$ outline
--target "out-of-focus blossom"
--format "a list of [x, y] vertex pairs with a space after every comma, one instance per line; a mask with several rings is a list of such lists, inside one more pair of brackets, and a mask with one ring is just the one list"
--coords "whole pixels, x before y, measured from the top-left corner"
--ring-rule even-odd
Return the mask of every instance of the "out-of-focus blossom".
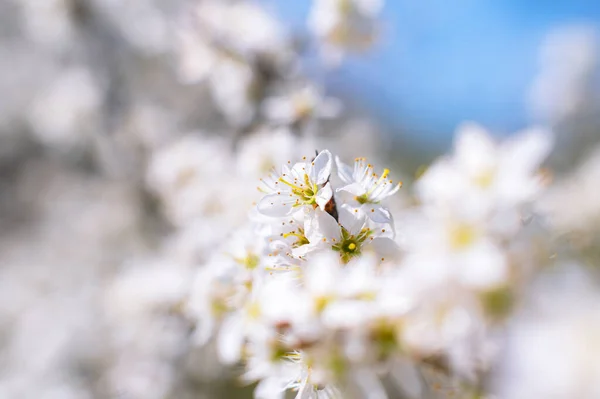
[[161, 398], [170, 391], [176, 376], [174, 365], [186, 348], [188, 327], [184, 321], [177, 319], [176, 314], [188, 293], [191, 271], [168, 262], [157, 261], [156, 265], [142, 262], [139, 266], [134, 265], [123, 271], [109, 287], [106, 292], [105, 311], [112, 332], [109, 345], [116, 355], [105, 377], [111, 393], [134, 398]]
[[339, 102], [332, 98], [324, 98], [317, 88], [313, 86], [306, 86], [291, 92], [286, 96], [275, 97], [266, 99], [263, 105], [264, 111], [267, 117], [274, 122], [278, 124], [293, 125], [297, 123], [306, 122], [319, 118], [333, 118], [338, 116], [341, 111], [341, 106]]
[[236, 126], [247, 126], [255, 116], [266, 74], [276, 73], [277, 69], [287, 61], [289, 44], [281, 26], [258, 6], [247, 2], [225, 2], [209, 0], [198, 3], [186, 28], [179, 33], [180, 75], [183, 80], [190, 83], [207, 80], [214, 100], [229, 122]]
[[219, 196], [225, 188], [219, 183], [224, 176], [231, 176], [234, 169], [229, 160], [230, 156], [229, 144], [227, 140], [217, 138], [209, 139], [190, 134], [157, 152], [152, 158], [148, 171], [147, 180], [150, 187], [161, 199], [166, 213], [172, 222], [178, 224], [184, 224], [192, 221], [196, 217], [209, 216], [223, 212], [224, 198]]
[[404, 278], [409, 281], [415, 307], [407, 316], [405, 338], [409, 347], [422, 359], [442, 357], [453, 372], [469, 380], [476, 380], [493, 366], [499, 344], [491, 332], [491, 321], [507, 317], [507, 310], [518, 285], [526, 267], [513, 250], [512, 244], [524, 228], [520, 214], [542, 195], [542, 178], [538, 170], [550, 150], [551, 141], [546, 132], [533, 129], [497, 144], [481, 127], [469, 124], [459, 130], [453, 154], [436, 161], [415, 184], [420, 201], [417, 207], [404, 213], [400, 223], [399, 236], [404, 255], [402, 261]]
[[211, 0], [198, 2], [194, 10], [194, 26], [199, 35], [203, 36], [213, 45], [215, 50], [225, 53], [229, 50], [249, 62], [255, 61], [254, 58], [264, 58], [273, 61], [279, 57], [286, 56], [288, 43], [284, 29], [276, 20], [257, 4], [251, 2], [239, 1], [227, 2]]
[[64, 148], [73, 148], [88, 140], [99, 122], [99, 113], [102, 100], [101, 95], [101, 89], [88, 70], [80, 67], [74, 67], [66, 71], [34, 100], [30, 116], [30, 122], [34, 132], [41, 142], [57, 149]]
[[[488, 227], [486, 222], [477, 219], [473, 220], [451, 216], [443, 217], [431, 217], [426, 214], [420, 214], [406, 219], [405, 224], [410, 232], [405, 241], [408, 251], [405, 261], [407, 266], [422, 275], [422, 279], [428, 284], [445, 285], [452, 281], [459, 282], [475, 289], [485, 289], [492, 288], [506, 282], [509, 276], [508, 267], [508, 261], [497, 239], [487, 231]], [[435, 247], [435, 251], [430, 250]]]
[[28, 36], [36, 42], [54, 48], [58, 50], [62, 49], [71, 42], [75, 29], [73, 18], [74, 6], [70, 1], [64, 0], [24, 0], [22, 1], [14, 1], [22, 8], [21, 13]]
[[476, 218], [489, 217], [491, 210], [501, 211], [505, 210], [509, 212], [518, 208], [520, 204], [532, 201], [541, 190], [543, 179], [538, 170], [552, 148], [552, 139], [549, 133], [543, 129], [534, 128], [520, 133], [502, 143], [496, 143], [484, 129], [476, 124], [469, 123], [461, 126], [457, 133], [453, 156], [444, 158], [431, 166], [420, 180], [418, 187], [420, 197], [425, 204], [434, 204], [443, 211], [449, 208], [463, 215], [472, 215]]
[[237, 171], [242, 178], [253, 178], [258, 179], [266, 175], [273, 169], [285, 163], [290, 160], [298, 158], [303, 154], [312, 153], [316, 145], [306, 138], [295, 135], [287, 128], [265, 128], [254, 132], [243, 137], [238, 144], [236, 155]]
[[454, 373], [468, 380], [477, 378], [477, 373], [487, 369], [492, 365], [497, 349], [497, 343], [490, 339], [490, 333], [486, 317], [477, 297], [464, 290], [454, 288], [450, 285], [445, 290], [429, 291], [420, 299], [415, 307], [406, 317], [405, 328], [403, 332], [403, 339], [409, 351], [418, 359], [429, 359], [445, 354], [449, 365]]
[[[495, 381], [495, 390], [499, 398], [521, 398], [548, 397], [563, 399], [575, 397], [585, 399], [597, 398], [600, 394], [600, 388], [597, 383], [600, 372], [600, 342], [599, 338], [600, 324], [597, 289], [586, 275], [568, 276], [574, 272], [568, 268], [563, 271], [543, 280], [530, 293], [527, 305], [510, 325], [506, 349]], [[575, 268], [575, 274], [582, 273]]]
[[541, 71], [534, 81], [528, 95], [530, 112], [534, 119], [552, 124], [561, 122], [591, 107], [594, 100], [591, 98], [594, 74], [598, 63], [598, 34], [593, 27], [583, 25], [579, 26], [562, 27], [549, 34], [544, 43], [540, 52]]
[[249, 124], [255, 116], [256, 110], [256, 105], [259, 99], [258, 92], [260, 83], [259, 78], [249, 65], [232, 58], [223, 59], [211, 72], [211, 78], [209, 81], [209, 86], [216, 104], [230, 123], [236, 126], [245, 126]]
[[323, 54], [327, 60], [336, 64], [346, 52], [366, 49], [373, 43], [377, 36], [378, 30], [378, 17], [383, 5], [383, 0], [314, 0], [309, 19], [309, 27], [319, 40]]
[[[101, 14], [109, 19], [113, 25], [113, 28], [119, 31], [127, 42], [138, 49], [143, 53], [151, 55], [161, 54], [169, 50], [173, 47], [172, 43], [173, 35], [170, 29], [170, 25], [174, 19], [174, 10], [167, 12], [168, 8], [166, 5], [154, 0], [132, 0], [125, 3], [115, 0], [92, 0], [93, 5]], [[175, 0], [172, 4], [178, 4]]]
[[596, 188], [600, 178], [600, 150], [596, 148], [584, 162], [580, 165], [569, 175], [555, 183], [539, 201], [537, 205], [540, 212], [546, 215], [551, 226], [558, 231], [563, 233], [570, 232], [596, 232], [600, 215], [600, 200]]
[[418, 182], [417, 187], [423, 206], [406, 220], [409, 233], [406, 237], [407, 265], [430, 282], [445, 282], [449, 278], [473, 288], [488, 289], [504, 284], [509, 277], [508, 260], [503, 247], [505, 239], [518, 232], [521, 225], [520, 213], [525, 205], [531, 204], [540, 192], [542, 180], [538, 173], [538, 168], [550, 150], [551, 142], [545, 132], [536, 130], [523, 133], [500, 144], [495, 144], [483, 129], [475, 125], [464, 125], [459, 131], [453, 156], [441, 159], [431, 166]]

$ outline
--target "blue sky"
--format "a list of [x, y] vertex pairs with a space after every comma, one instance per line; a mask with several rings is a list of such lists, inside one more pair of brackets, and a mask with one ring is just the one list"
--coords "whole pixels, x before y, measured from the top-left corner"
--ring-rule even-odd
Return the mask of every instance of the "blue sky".
[[[392, 126], [399, 126], [429, 135], [448, 135], [459, 122], [466, 119], [478, 121], [499, 132], [506, 132], [523, 127], [528, 123], [524, 99], [529, 85], [538, 70], [537, 57], [538, 49], [544, 38], [552, 29], [566, 25], [584, 23], [600, 27], [600, 0], [387, 0], [383, 15], [383, 36], [377, 48], [366, 56], [350, 59], [341, 70], [328, 77], [331, 87], [343, 87], [344, 91], [359, 92], [365, 105]], [[262, 0], [292, 27], [302, 30], [310, 4], [309, 0]]]

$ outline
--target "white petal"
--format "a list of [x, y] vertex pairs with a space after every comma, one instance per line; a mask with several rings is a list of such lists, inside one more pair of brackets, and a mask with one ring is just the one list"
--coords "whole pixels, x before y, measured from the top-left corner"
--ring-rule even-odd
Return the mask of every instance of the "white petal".
[[331, 153], [327, 150], [322, 150], [318, 155], [311, 164], [310, 172], [309, 176], [312, 182], [316, 184], [324, 184], [329, 178], [331, 172], [332, 164], [332, 157]]
[[332, 197], [333, 196], [333, 192], [330, 184], [329, 181], [326, 185], [318, 190], [315, 200], [317, 204], [319, 206], [321, 210], [325, 210], [324, 209], [326, 205]]
[[279, 194], [271, 194], [266, 196], [258, 203], [257, 208], [258, 212], [264, 215], [274, 217], [281, 217], [289, 215], [293, 211], [293, 206], [296, 202], [296, 197], [290, 197], [289, 194], [283, 194], [277, 195]]
[[367, 399], [387, 399], [387, 395], [383, 386], [381, 382], [375, 373], [372, 370], [362, 369], [361, 370], [357, 370], [354, 374], [353, 382], [361, 393], [359, 397]]
[[[304, 176], [309, 173], [312, 168], [309, 163], [303, 162], [296, 162], [290, 170], [290, 174], [284, 178], [288, 181], [292, 183], [296, 183], [302, 187], [304, 183]], [[296, 179], [298, 180], [297, 182], [293, 181]]]
[[394, 362], [394, 364], [391, 368], [390, 375], [396, 386], [401, 387], [402, 391], [406, 393], [409, 398], [418, 398], [423, 397], [423, 384], [421, 372], [415, 364], [407, 359], [401, 358]]
[[447, 283], [452, 276], [452, 267], [455, 265], [449, 264], [447, 255], [442, 253], [426, 253], [423, 251], [418, 251], [413, 253], [408, 252], [402, 261], [404, 268], [404, 272], [408, 277], [408, 281], [412, 281], [411, 289], [419, 292], [426, 291], [432, 287], [438, 287]]
[[304, 380], [301, 385], [299, 390], [295, 398], [296, 399], [310, 399], [317, 398], [317, 393], [316, 395], [315, 389], [313, 385], [307, 382], [307, 380]]
[[503, 155], [506, 161], [504, 166], [509, 167], [516, 164], [524, 171], [530, 172], [534, 172], [546, 158], [549, 154], [553, 145], [553, 138], [548, 130], [541, 128], [532, 128], [523, 132], [519, 135], [507, 141], [504, 146], [503, 151]]
[[306, 289], [310, 291], [312, 295], [331, 295], [339, 284], [340, 258], [334, 251], [326, 251], [315, 256], [308, 265], [304, 274], [304, 281]]
[[358, 183], [354, 182], [355, 183], [352, 183], [337, 189], [336, 191], [345, 191], [350, 193], [355, 196], [360, 196], [366, 193], [367, 192], [363, 186]]
[[369, 319], [373, 317], [373, 305], [367, 302], [359, 300], [342, 300], [331, 303], [323, 312], [321, 318], [325, 326], [334, 330], [337, 329], [343, 329], [347, 330], [365, 325]]
[[472, 287], [484, 289], [495, 287], [505, 282], [508, 277], [508, 270], [506, 261], [503, 251], [490, 241], [481, 240], [481, 242], [475, 245], [465, 253], [457, 259], [458, 264], [456, 265], [459, 276], [462, 282]]
[[339, 241], [341, 237], [341, 230], [337, 221], [329, 214], [319, 209], [315, 209], [315, 211], [307, 214], [305, 222], [305, 234], [308, 240], [312, 243], [319, 243], [324, 237], [329, 241], [334, 238]]
[[345, 204], [338, 208], [339, 224], [347, 230], [350, 234], [355, 235], [359, 233], [364, 226], [365, 222], [364, 216], [362, 212], [355, 212], [358, 210], [353, 208], [347, 204]]
[[392, 239], [384, 237], [377, 237], [371, 240], [371, 245], [375, 252], [380, 256], [385, 257], [392, 258], [398, 255], [400, 250], [398, 246]]
[[293, 109], [288, 99], [284, 97], [267, 98], [261, 107], [264, 115], [269, 119], [278, 122], [288, 122], [293, 120], [294, 116]]
[[342, 162], [340, 158], [336, 155], [335, 159], [338, 175], [342, 181], [348, 184], [352, 183], [353, 181], [353, 169], [348, 165]]
[[233, 314], [226, 318], [223, 323], [219, 334], [217, 338], [217, 347], [220, 358], [226, 364], [233, 364], [239, 361], [241, 357], [243, 342], [244, 344], [244, 330], [241, 316], [238, 314]]
[[497, 158], [497, 152], [496, 145], [484, 128], [477, 124], [473, 123], [465, 123], [458, 128], [455, 146], [455, 154], [456, 160], [465, 172], [476, 175], [495, 166]]
[[291, 174], [291, 169], [285, 164], [283, 165], [282, 166], [282, 170], [281, 172], [282, 176], [290, 176]]
[[465, 188], [468, 187], [464, 174], [459, 171], [455, 164], [448, 159], [441, 159], [430, 166], [421, 178], [416, 182], [415, 187], [418, 195], [421, 201], [427, 204], [447, 203], [449, 201], [454, 201], [459, 198], [462, 198]]
[[284, 394], [287, 383], [286, 381], [279, 378], [271, 377], [267, 377], [259, 382], [254, 391], [254, 399], [280, 399], [284, 398]]
[[548, 133], [541, 129], [531, 129], [528, 133], [514, 138], [508, 141], [502, 148], [502, 159], [499, 167], [498, 186], [498, 194], [502, 200], [511, 204], [531, 200], [539, 191], [542, 187], [540, 179], [536, 175], [537, 170], [550, 152], [552, 145], [552, 138]]
[[[393, 183], [388, 183], [389, 185], [384, 186], [384, 190], [380, 190], [382, 191], [377, 195], [377, 200], [380, 201], [393, 195], [398, 192], [401, 187], [401, 184], [395, 184], [392, 186]], [[374, 197], [375, 193], [375, 192], [371, 193]], [[391, 190], [389, 187], [392, 187]]]
[[389, 210], [377, 204], [365, 204], [362, 208], [366, 215], [374, 222], [378, 223], [389, 224], [393, 226], [393, 221], [392, 216]]
[[320, 247], [318, 240], [314, 243], [306, 244], [292, 249], [291, 253], [294, 258], [306, 257], [309, 254], [315, 251], [322, 249], [321, 245]]
[[215, 324], [213, 317], [203, 317], [198, 324], [196, 329], [195, 329], [193, 338], [196, 345], [202, 346], [206, 344], [210, 339], [213, 335]]

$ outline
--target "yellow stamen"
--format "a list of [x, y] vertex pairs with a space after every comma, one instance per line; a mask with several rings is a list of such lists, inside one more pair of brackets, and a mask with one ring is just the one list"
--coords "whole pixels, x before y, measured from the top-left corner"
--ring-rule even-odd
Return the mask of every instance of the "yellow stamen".
[[301, 191], [303, 190], [299, 187], [287, 181], [281, 177], [280, 176], [279, 181], [287, 185], [293, 189], [296, 190]]
[[[368, 196], [372, 194], [379, 185], [383, 183], [386, 179], [390, 172], [390, 170], [386, 168], [385, 168], [382, 174], [377, 181], [365, 195], [368, 199]], [[376, 176], [376, 173], [372, 175]]]

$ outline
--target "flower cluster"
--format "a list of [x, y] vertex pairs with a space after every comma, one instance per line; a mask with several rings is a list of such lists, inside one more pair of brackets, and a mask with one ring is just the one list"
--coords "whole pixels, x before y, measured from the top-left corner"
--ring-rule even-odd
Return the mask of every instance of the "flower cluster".
[[246, 380], [262, 380], [256, 391], [257, 397], [276, 397], [287, 389], [297, 389], [301, 397], [316, 397], [317, 392], [339, 392], [338, 379], [354, 371], [363, 384], [376, 379], [364, 372], [388, 359], [396, 349], [396, 331], [406, 307], [404, 295], [397, 288], [391, 263], [399, 253], [394, 240], [394, 226], [392, 216], [385, 206], [386, 199], [398, 191], [401, 183], [391, 181], [387, 168], [380, 174], [363, 158], [356, 159], [353, 168], [326, 150], [295, 164], [288, 163], [261, 180], [259, 190], [265, 194], [252, 214], [250, 226], [234, 235], [216, 260], [199, 272], [197, 296], [191, 302], [199, 318], [201, 341], [209, 336], [207, 329], [219, 325], [218, 346], [222, 359], [231, 363], [243, 359], [247, 366]]
[[396, 224], [387, 204], [402, 184], [392, 179], [387, 168], [380, 173], [364, 158], [356, 158], [351, 167], [325, 149], [294, 164], [290, 161], [260, 180], [259, 190], [263, 195], [250, 214], [250, 224], [234, 233], [215, 257], [198, 274], [189, 310], [199, 320], [195, 338], [202, 344], [216, 334], [219, 356], [225, 363], [245, 363], [244, 381], [260, 381], [255, 391], [256, 398], [281, 398], [286, 390], [297, 391], [297, 398], [344, 397], [344, 392], [362, 392], [359, 397], [384, 397], [386, 391], [379, 379], [405, 361], [417, 368], [435, 365], [451, 376], [457, 376], [470, 384], [465, 390], [474, 392], [493, 360], [495, 343], [490, 332], [496, 320], [506, 315], [510, 297], [509, 277], [521, 271], [512, 269], [518, 261], [509, 244], [523, 227], [520, 217], [543, 187], [539, 168], [552, 144], [545, 133], [536, 129], [497, 145], [481, 127], [470, 124], [460, 128], [454, 155], [435, 162], [416, 184], [419, 205], [401, 212], [401, 222]]
[[[531, 217], [531, 205], [540, 194], [545, 182], [545, 173], [539, 168], [551, 149], [552, 142], [548, 132], [541, 129], [531, 129], [501, 143], [496, 143], [482, 127], [471, 123], [461, 126], [458, 130], [453, 154], [436, 161], [415, 184], [419, 206], [406, 213], [402, 224], [404, 257], [401, 265], [410, 280], [420, 309], [410, 315], [405, 326], [405, 336], [407, 343], [420, 358], [436, 357], [443, 353], [448, 367], [456, 374], [472, 381], [481, 380], [493, 362], [498, 345], [492, 338], [495, 325], [509, 315], [511, 306], [521, 287], [528, 279], [530, 264], [522, 252], [534, 252], [527, 239], [526, 223]], [[524, 248], [514, 245], [521, 240], [525, 243]]]
[[[308, 40], [297, 40], [262, 8], [253, 2], [238, 1], [202, 0], [193, 7], [178, 32], [179, 75], [183, 81], [189, 83], [206, 82], [215, 103], [229, 124], [237, 128], [248, 128], [263, 120], [272, 124], [302, 127], [314, 119], [331, 117], [339, 114], [339, 104], [331, 99], [324, 98], [319, 87], [302, 75], [301, 55], [314, 43]], [[345, 53], [358, 49], [368, 49], [375, 40], [378, 14], [384, 3], [380, 0], [314, 0], [308, 23], [317, 47], [321, 49], [322, 57], [329, 65], [338, 65]]]

